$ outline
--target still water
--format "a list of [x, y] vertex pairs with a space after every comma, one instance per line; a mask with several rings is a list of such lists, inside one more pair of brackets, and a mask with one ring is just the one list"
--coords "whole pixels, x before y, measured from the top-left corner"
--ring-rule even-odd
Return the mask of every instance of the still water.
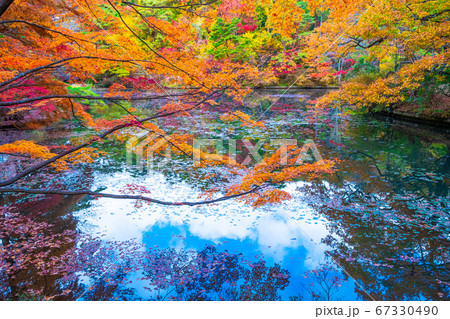
[[[322, 93], [311, 90], [287, 95], [271, 92], [258, 92], [247, 98], [244, 111], [265, 124], [264, 128], [225, 124], [219, 117], [230, 106], [223, 100], [215, 110], [156, 122], [171, 133], [192, 134], [198, 139], [218, 141], [227, 150], [232, 139], [236, 145], [238, 162], [246, 161], [247, 166], [256, 165], [259, 156], [271, 154], [276, 148], [270, 142], [279, 139], [296, 140], [298, 146], [312, 142], [323, 159], [338, 159], [336, 173], [314, 181], [300, 180], [283, 184], [281, 188], [291, 194], [292, 199], [281, 204], [269, 204], [256, 209], [236, 199], [200, 206], [167, 206], [142, 203], [125, 199], [95, 198], [90, 196], [30, 195], [3, 195], [0, 204], [22, 214], [53, 224], [52, 232], [73, 231], [74, 243], [53, 251], [55, 258], [66, 255], [71, 266], [44, 275], [31, 269], [19, 270], [14, 278], [2, 275], [2, 297], [11, 300], [11, 289], [24, 291], [18, 299], [38, 299], [48, 296], [58, 299], [94, 300], [411, 300], [448, 300], [450, 291], [449, 228], [450, 132], [441, 128], [432, 128], [366, 116], [341, 114], [335, 110], [320, 112], [305, 110], [305, 104]], [[79, 171], [55, 173], [50, 170], [40, 173], [37, 186], [64, 189], [85, 189], [118, 194], [131, 185], [144, 185], [150, 197], [166, 201], [198, 201], [201, 194], [211, 187], [219, 187], [218, 198], [227, 184], [225, 171], [218, 167], [192, 169], [193, 159], [181, 156], [159, 157], [137, 162], [127, 150], [126, 140], [103, 143], [101, 148], [108, 153], [93, 165], [81, 167]], [[48, 145], [83, 139], [87, 133], [81, 129], [70, 133], [61, 128], [53, 131], [24, 131], [5, 130], [1, 132], [2, 144], [30, 137], [40, 143]], [[17, 159], [4, 155], [2, 179], [20, 169]], [[260, 142], [259, 154], [251, 153], [246, 146], [247, 141], [254, 145]], [[148, 108], [146, 104], [136, 104], [136, 108]]]

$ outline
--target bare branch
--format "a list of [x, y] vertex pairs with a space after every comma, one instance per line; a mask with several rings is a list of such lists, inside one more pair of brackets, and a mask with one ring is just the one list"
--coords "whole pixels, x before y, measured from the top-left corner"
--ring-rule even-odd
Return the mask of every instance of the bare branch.
[[212, 1], [204, 3], [193, 3], [184, 5], [174, 6], [150, 6], [137, 4], [130, 2], [126, 1], [122, 1], [123, 4], [130, 6], [151, 9], [178, 9], [187, 10], [183, 8], [190, 8], [194, 7], [207, 6], [215, 3], [219, 1], [217, 0], [212, 0]]
[[0, 0], [0, 17], [2, 16], [9, 7], [14, 1], [15, 0]]
[[347, 44], [350, 42], [354, 42], [353, 48], [354, 47], [360, 47], [364, 49], [367, 49], [373, 46], [380, 44], [386, 40], [386, 38], [381, 38], [373, 41], [373, 42], [366, 45], [364, 45], [361, 43], [365, 40], [361, 39], [353, 38], [350, 38], [350, 41], [343, 44]]
[[74, 110], [74, 106], [72, 100], [69, 98], [68, 100], [71, 106], [71, 109], [73, 117], [74, 117], [81, 126], [85, 126], [84, 125], [76, 115]]
[[75, 42], [80, 46], [76, 40], [89, 43], [96, 45], [96, 43], [91, 41], [75, 37], [71, 35], [46, 27], [33, 23], [29, 22], [25, 20], [6, 20], [4, 21], [0, 21], [0, 25], [3, 24], [8, 24], [19, 23], [26, 24], [32, 26], [51, 32], [58, 34], [65, 37], [70, 40]]
[[157, 204], [171, 206], [190, 206], [203, 205], [215, 203], [247, 195], [256, 191], [261, 188], [258, 186], [248, 191], [241, 193], [228, 196], [225, 196], [210, 200], [195, 202], [191, 202], [187, 201], [183, 202], [170, 202], [159, 200], [145, 196], [139, 195], [123, 195], [117, 194], [99, 193], [87, 190], [66, 191], [62, 190], [40, 189], [16, 188], [0, 188], [0, 193], [18, 193], [37, 194], [48, 195], [52, 194], [57, 195], [68, 195], [72, 196], [77, 195], [90, 195], [96, 197], [102, 197], [118, 199], [128, 199], [141, 200]]
[[141, 18], [150, 28], [158, 30], [161, 34], [166, 35], [165, 32], [158, 27], [156, 26], [152, 23], [150, 23], [146, 17], [133, 6], [130, 7], [141, 17]]
[[165, 99], [169, 99], [175, 97], [179, 97], [192, 95], [197, 93], [182, 93], [180, 94], [169, 94], [150, 96], [137, 96], [128, 98], [119, 96], [111, 97], [92, 96], [86, 95], [87, 96], [81, 95], [52, 95], [42, 96], [25, 99], [14, 101], [0, 102], [0, 106], [13, 106], [18, 105], [25, 104], [38, 101], [56, 99], [62, 99], [67, 98], [76, 99], [99, 100], [112, 100], [133, 101], [152, 100]]

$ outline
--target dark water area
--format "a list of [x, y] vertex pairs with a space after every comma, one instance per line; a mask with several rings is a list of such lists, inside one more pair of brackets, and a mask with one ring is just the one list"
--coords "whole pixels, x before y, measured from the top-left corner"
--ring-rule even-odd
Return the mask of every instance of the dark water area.
[[[55, 300], [380, 300], [449, 300], [450, 288], [449, 232], [450, 132], [442, 128], [435, 128], [361, 115], [344, 115], [336, 110], [305, 110], [305, 104], [323, 94], [320, 90], [305, 90], [282, 95], [273, 91], [252, 93], [246, 100], [243, 110], [266, 127], [243, 127], [236, 123], [225, 123], [219, 116], [234, 104], [223, 100], [213, 111], [200, 111], [192, 116], [160, 119], [155, 124], [171, 133], [194, 135], [210, 151], [213, 144], [228, 152], [235, 144], [237, 161], [251, 167], [263, 156], [273, 154], [280, 140], [295, 142], [298, 146], [309, 145], [311, 158], [336, 159], [337, 172], [316, 180], [296, 180], [279, 186], [293, 197], [282, 204], [269, 204], [256, 208], [234, 199], [210, 205], [196, 206], [164, 206], [125, 199], [95, 198], [91, 196], [31, 195], [0, 195], [0, 205], [9, 209], [0, 224], [5, 229], [11, 229], [10, 213], [24, 216], [36, 222], [37, 231], [26, 237], [17, 252], [29, 256], [15, 263], [15, 268], [5, 271], [14, 262], [10, 259], [0, 262], [0, 298], [5, 299], [41, 299], [47, 296]], [[150, 197], [168, 201], [198, 201], [200, 195], [212, 187], [220, 187], [214, 198], [224, 194], [220, 192], [233, 181], [229, 171], [219, 167], [193, 168], [193, 159], [185, 156], [160, 156], [137, 158], [128, 146], [130, 139], [117, 140], [98, 145], [106, 154], [90, 165], [83, 165], [77, 170], [55, 172], [49, 168], [18, 183], [34, 188], [83, 189], [118, 194], [131, 185], [144, 185]], [[0, 131], [0, 144], [31, 138], [40, 144], [53, 145], [84, 140], [90, 133], [80, 128], [74, 132], [58, 128], [51, 131]], [[6, 178], [26, 167], [28, 160], [0, 154], [1, 178]], [[152, 109], [146, 103], [134, 105], [151, 113]], [[248, 149], [248, 144], [261, 146], [256, 154]], [[145, 139], [141, 132], [135, 131], [136, 138]], [[71, 239], [63, 242], [61, 234]]]

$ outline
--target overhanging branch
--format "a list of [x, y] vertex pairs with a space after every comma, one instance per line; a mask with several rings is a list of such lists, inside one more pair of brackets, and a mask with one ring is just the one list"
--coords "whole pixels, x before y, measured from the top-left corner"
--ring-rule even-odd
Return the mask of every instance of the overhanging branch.
[[135, 60], [119, 59], [105, 58], [94, 56], [79, 56], [73, 57], [63, 59], [41, 66], [25, 71], [10, 79], [1, 83], [0, 82], [0, 87], [2, 87], [16, 81], [21, 78], [25, 77], [25, 76], [30, 74], [35, 73], [44, 69], [61, 66], [65, 63], [75, 60], [81, 59], [96, 60], [124, 63], [129, 63], [133, 64], [138, 65], [136, 62], [161, 64], [156, 62], [148, 60]]
[[188, 10], [185, 8], [191, 8], [196, 7], [207, 6], [215, 3], [219, 1], [217, 0], [212, 0], [212, 1], [204, 3], [192, 3], [183, 5], [173, 6], [154, 6], [142, 5], [126, 1], [122, 1], [122, 5], [123, 4], [130, 6], [143, 8], [152, 9], [177, 9]]
[[[110, 129], [99, 135], [92, 138], [88, 141], [70, 149], [51, 158], [41, 162], [26, 169], [20, 173], [12, 177], [5, 181], [0, 181], [0, 187], [7, 186], [12, 184], [24, 177], [46, 166], [47, 166], [68, 155], [84, 148], [88, 146], [98, 140], [103, 139], [114, 132], [130, 126], [130, 123], [125, 123], [116, 126]], [[187, 110], [178, 110], [171, 112], [165, 113], [161, 113], [136, 121], [137, 124], [142, 124], [151, 120], [155, 119], [170, 116], [182, 112], [188, 111], [193, 109], [210, 99], [210, 98], [219, 91], [215, 91], [207, 96]]]
[[4, 21], [0, 21], [0, 25], [7, 24], [11, 24], [18, 23], [25, 24], [31, 26], [54, 33], [58, 34], [78, 44], [77, 40], [80, 41], [93, 44], [96, 45], [96, 43], [91, 41], [79, 38], [57, 30], [53, 29], [34, 23], [29, 22], [25, 20], [6, 20]]
[[193, 95], [195, 93], [182, 93], [180, 94], [169, 94], [150, 96], [139, 96], [126, 98], [126, 97], [117, 96], [113, 97], [109, 97], [82, 95], [49, 95], [36, 97], [32, 98], [13, 101], [0, 102], [0, 106], [8, 107], [18, 105], [30, 103], [38, 101], [56, 99], [64, 99], [68, 98], [75, 99], [100, 100], [110, 100], [133, 101], [151, 100], [164, 99], [169, 99], [175, 97], [181, 97], [189, 95]]
[[9, 7], [14, 1], [15, 0], [0, 0], [0, 17], [2, 16]]
[[241, 193], [233, 195], [220, 197], [215, 199], [195, 202], [186, 201], [182, 202], [172, 202], [164, 201], [140, 195], [127, 195], [103, 193], [100, 193], [87, 190], [82, 190], [68, 191], [62, 190], [40, 189], [16, 188], [0, 188], [0, 193], [23, 193], [30, 194], [53, 195], [67, 195], [71, 196], [82, 195], [88, 195], [96, 197], [101, 197], [119, 199], [127, 199], [140, 200], [157, 204], [169, 206], [192, 206], [210, 204], [219, 202], [247, 195], [256, 191], [262, 187], [258, 186], [248, 191]]

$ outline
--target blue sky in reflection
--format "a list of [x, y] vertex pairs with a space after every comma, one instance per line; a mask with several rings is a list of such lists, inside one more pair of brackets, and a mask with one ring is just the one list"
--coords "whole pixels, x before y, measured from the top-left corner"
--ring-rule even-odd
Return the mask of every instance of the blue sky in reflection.
[[[325, 260], [324, 250], [326, 246], [320, 242], [328, 234], [326, 220], [318, 215], [302, 201], [301, 182], [289, 183], [285, 188], [293, 197], [291, 201], [277, 205], [268, 205], [256, 209], [234, 200], [219, 203], [215, 205], [194, 207], [180, 206], [175, 207], [143, 204], [141, 208], [136, 208], [133, 201], [102, 198], [91, 200], [90, 207], [73, 213], [78, 217], [80, 231], [96, 235], [102, 235], [105, 240], [123, 241], [133, 239], [149, 248], [158, 249], [170, 248], [193, 250], [202, 250], [205, 246], [214, 245], [220, 251], [226, 250], [231, 253], [242, 253], [247, 260], [255, 261], [262, 256], [268, 266], [278, 263], [291, 274], [290, 285], [281, 294], [284, 300], [299, 293], [308, 299], [303, 286], [307, 283], [303, 277], [305, 271], [313, 269]], [[199, 191], [182, 181], [176, 183], [170, 182], [160, 173], [151, 173], [143, 177], [132, 177], [128, 171], [109, 174], [96, 174], [92, 189], [106, 185], [106, 192], [117, 193], [128, 184], [145, 185], [152, 197], [169, 201], [198, 200]], [[149, 297], [149, 291], [142, 289], [145, 283], [134, 280], [140, 274], [129, 274], [131, 282], [130, 287], [135, 288], [142, 297]], [[341, 288], [339, 295], [347, 300], [355, 299], [352, 280]]]

